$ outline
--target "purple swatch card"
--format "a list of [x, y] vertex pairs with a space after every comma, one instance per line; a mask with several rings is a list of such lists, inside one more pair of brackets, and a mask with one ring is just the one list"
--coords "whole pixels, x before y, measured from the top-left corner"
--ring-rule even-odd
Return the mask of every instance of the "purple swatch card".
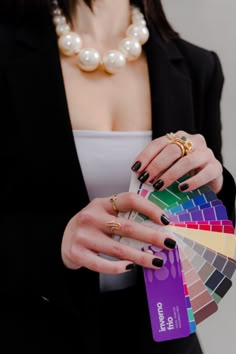
[[173, 250], [166, 250], [151, 246], [147, 246], [142, 249], [146, 252], [150, 252], [163, 259], [164, 263], [162, 268], [156, 270], [148, 268], [144, 268], [144, 275], [148, 304], [152, 329], [153, 339], [158, 342], [170, 340], [185, 337], [191, 333], [188, 315], [188, 310], [186, 304], [186, 291], [182, 274], [182, 265], [180, 260], [178, 246]]
[[221, 220], [228, 219], [226, 208], [224, 205], [216, 205], [216, 206], [203, 209], [191, 212], [187, 212], [180, 214], [174, 214], [169, 216], [170, 221], [174, 223], [175, 222], [182, 222], [199, 221], [218, 220], [223, 219]]

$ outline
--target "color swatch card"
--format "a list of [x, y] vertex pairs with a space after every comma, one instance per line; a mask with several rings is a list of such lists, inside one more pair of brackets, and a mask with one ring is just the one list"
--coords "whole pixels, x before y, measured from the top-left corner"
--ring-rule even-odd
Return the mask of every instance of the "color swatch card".
[[188, 260], [186, 255], [180, 247], [180, 253], [182, 265], [184, 272], [186, 283], [193, 312], [195, 324], [199, 324], [200, 323], [213, 314], [218, 310], [218, 306], [214, 299], [205, 286], [201, 278], [194, 268], [191, 262]]
[[172, 222], [185, 222], [198, 221], [219, 220], [226, 219], [227, 217], [227, 213], [226, 209], [224, 205], [216, 205], [211, 207], [200, 209], [191, 209], [180, 213], [174, 214], [169, 215], [169, 220]]
[[[209, 285], [210, 291], [205, 285], [206, 280], [211, 281], [210, 272], [203, 272], [201, 265], [208, 263], [205, 259], [203, 262], [192, 262], [189, 251], [187, 245], [183, 243], [183, 241], [177, 238], [175, 234], [165, 231], [166, 234], [177, 240], [183, 272], [184, 272], [186, 285], [188, 289], [190, 303], [191, 303], [195, 321], [197, 324], [201, 322], [212, 314], [217, 311], [218, 307], [216, 302], [213, 296], [215, 288], [214, 288]], [[157, 225], [153, 225], [149, 227], [159, 230], [164, 228]], [[164, 264], [166, 257], [162, 257], [163, 250], [158, 256], [164, 259]], [[147, 225], [152, 221], [148, 220], [143, 223]], [[164, 252], [172, 254], [172, 251], [165, 250]], [[168, 299], [168, 292], [165, 293], [166, 299]], [[195, 252], [190, 248], [191, 255]], [[148, 250], [148, 245], [143, 248]], [[149, 246], [149, 250], [153, 248], [153, 246]], [[212, 269], [215, 267], [211, 267], [211, 271], [213, 274]], [[154, 272], [158, 273], [159, 269]]]
[[[153, 337], [155, 341], [164, 341], [188, 336], [191, 332], [191, 325], [195, 328], [195, 322], [193, 316], [189, 317], [188, 312], [192, 313], [192, 309], [187, 290], [184, 284], [182, 266], [179, 255], [178, 247], [169, 252], [152, 246], [147, 246], [146, 250], [159, 257], [163, 258], [164, 264], [160, 270], [155, 270], [147, 268], [144, 268], [144, 276], [146, 287], [147, 297], [152, 327]], [[168, 291], [172, 288], [172, 292]]]
[[236, 268], [236, 262], [230, 258], [229, 258], [202, 245], [195, 241], [193, 241], [179, 234], [176, 234], [187, 246], [192, 249], [209, 263], [213, 266], [229, 279], [231, 279], [233, 276], [235, 272]]
[[210, 294], [217, 304], [222, 300], [232, 286], [232, 282], [228, 276], [221, 271], [223, 270], [219, 268], [221, 267], [217, 267], [217, 262], [210, 262], [205, 258], [186, 243], [181, 242], [178, 234], [177, 241], [183, 251], [185, 256], [192, 265], [195, 270], [199, 276], [202, 282]]
[[[154, 341], [160, 341], [183, 337], [196, 330], [196, 325], [206, 319], [217, 311], [219, 303], [225, 296], [232, 286], [232, 277], [236, 269], [236, 240], [234, 226], [231, 220], [228, 220], [227, 211], [221, 200], [217, 196], [208, 186], [203, 186], [193, 191], [185, 193], [179, 191], [178, 186], [187, 176], [182, 177], [163, 191], [155, 191], [152, 185], [141, 184], [138, 180], [136, 174], [133, 172], [130, 185], [130, 191], [134, 192], [149, 200], [161, 208], [171, 221], [167, 227], [155, 224], [144, 215], [133, 211], [125, 216], [132, 220], [142, 223], [154, 229], [160, 229], [168, 235], [176, 240], [177, 245], [175, 250], [163, 250], [136, 240], [123, 237], [120, 241], [129, 245], [163, 258], [164, 262], [163, 268], [156, 270], [144, 269], [144, 276]], [[178, 289], [178, 298], [173, 299], [173, 293], [177, 294], [173, 289]], [[183, 289], [185, 294], [185, 303], [183, 300]], [[178, 286], [174, 287], [174, 282], [178, 282]], [[178, 300], [182, 307], [178, 307]], [[165, 304], [169, 301], [169, 307]], [[182, 269], [182, 276], [179, 270]], [[177, 311], [177, 307], [182, 310]], [[170, 317], [170, 323], [167, 322]]]
[[220, 220], [214, 221], [216, 220], [211, 220], [207, 221], [198, 221], [182, 222], [170, 223], [174, 226], [178, 226], [181, 227], [207, 231], [229, 233], [234, 234], [235, 231], [233, 225], [229, 223], [226, 223], [230, 220]]
[[[179, 247], [180, 257], [184, 274], [186, 286], [188, 290], [189, 296], [189, 300], [192, 308], [192, 312], [194, 317], [194, 322], [192, 322], [191, 330], [195, 329], [193, 323], [198, 324], [217, 311], [218, 307], [214, 299], [208, 290], [205, 286], [200, 276], [188, 259], [187, 253], [185, 255], [186, 247], [182, 247], [181, 240], [178, 240], [175, 234], [167, 230], [162, 226], [153, 223], [151, 220], [147, 219], [143, 223], [149, 227], [157, 230], [161, 230], [173, 238], [177, 240]], [[121, 240], [121, 242], [138, 249], [141, 249], [147, 252], [151, 249], [155, 249], [156, 247], [147, 244], [143, 242], [128, 238], [124, 237]], [[173, 288], [166, 288], [165, 297], [167, 301], [171, 301], [173, 294]], [[173, 251], [163, 250], [158, 256], [163, 258], [165, 267], [166, 256], [163, 257], [163, 252], [168, 253]], [[156, 276], [160, 270], [162, 273], [162, 269], [158, 269], [153, 272]], [[166, 270], [164, 267], [164, 273]], [[150, 312], [150, 317], [152, 316]], [[152, 321], [153, 324], [153, 318]]]
[[166, 228], [171, 231], [197, 242], [204, 246], [235, 260], [236, 260], [236, 238], [234, 234], [225, 233], [221, 232], [214, 232], [202, 230], [198, 230], [186, 228], [182, 228], [177, 226], [172, 225], [168, 225]]

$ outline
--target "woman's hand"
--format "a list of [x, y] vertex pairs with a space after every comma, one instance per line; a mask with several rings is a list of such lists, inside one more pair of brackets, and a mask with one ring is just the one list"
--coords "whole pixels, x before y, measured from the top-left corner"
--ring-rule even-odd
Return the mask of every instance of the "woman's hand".
[[[161, 259], [117, 241], [113, 238], [113, 234], [120, 236], [124, 236], [155, 245], [162, 248], [171, 249], [175, 248], [175, 241], [162, 232], [123, 217], [118, 216], [118, 212], [113, 209], [114, 205], [109, 198], [97, 198], [92, 201], [69, 221], [64, 233], [62, 243], [62, 258], [64, 263], [68, 268], [77, 269], [81, 267], [85, 267], [91, 270], [99, 272], [112, 274], [121, 273], [132, 269], [135, 264], [155, 269], [162, 266], [163, 262]], [[122, 213], [126, 213], [134, 210], [145, 215], [154, 222], [161, 225], [166, 225], [169, 223], [168, 219], [163, 213], [160, 208], [150, 201], [132, 192], [118, 194], [115, 204], [118, 210]], [[99, 254], [104, 254], [120, 259], [115, 261], [103, 258]]]
[[[193, 145], [191, 152], [181, 158], [183, 150], [182, 152], [181, 146], [171, 141], [167, 135], [154, 140], [137, 156], [132, 168], [133, 171], [138, 172], [138, 179], [143, 183], [152, 183], [154, 188], [157, 190], [163, 190], [179, 178], [188, 173], [191, 177], [179, 184], [179, 189], [182, 191], [188, 191], [196, 189], [203, 185], [208, 184], [211, 189], [216, 193], [218, 193], [222, 187], [223, 181], [223, 177], [222, 173], [223, 169], [221, 164], [215, 157], [211, 149], [207, 147], [206, 142], [203, 136], [199, 134], [192, 135], [187, 133], [184, 131], [178, 131], [174, 136], [181, 138], [183, 137], [188, 139]], [[173, 135], [172, 133], [168, 135]]]

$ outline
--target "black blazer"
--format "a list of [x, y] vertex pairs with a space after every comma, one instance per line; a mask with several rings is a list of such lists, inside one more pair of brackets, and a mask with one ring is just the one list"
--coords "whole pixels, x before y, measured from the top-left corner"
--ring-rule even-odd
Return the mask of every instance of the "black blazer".
[[[18, 305], [25, 296], [28, 302], [37, 297], [45, 296], [58, 306], [79, 313], [82, 309], [95, 301], [99, 293], [98, 274], [85, 269], [74, 271], [66, 269], [61, 261], [60, 248], [64, 229], [70, 218], [88, 203], [88, 196], [75, 149], [59, 58], [55, 32], [50, 18], [46, 15], [43, 22], [39, 16], [21, 25], [6, 24], [0, 25], [0, 115], [1, 137], [0, 141], [1, 181], [1, 258], [3, 263], [0, 269], [1, 280], [0, 295], [10, 302], [9, 306]], [[220, 63], [216, 54], [193, 45], [181, 39], [164, 42], [155, 30], [150, 28], [151, 36], [145, 47], [149, 67], [152, 103], [152, 120], [153, 138], [182, 129], [190, 133], [200, 133], [204, 135], [209, 146], [214, 152], [217, 158], [222, 162], [221, 147], [221, 134], [220, 103], [223, 81], [223, 76]], [[235, 183], [229, 172], [224, 168], [224, 186], [219, 195], [227, 207], [229, 218], [234, 219]]]

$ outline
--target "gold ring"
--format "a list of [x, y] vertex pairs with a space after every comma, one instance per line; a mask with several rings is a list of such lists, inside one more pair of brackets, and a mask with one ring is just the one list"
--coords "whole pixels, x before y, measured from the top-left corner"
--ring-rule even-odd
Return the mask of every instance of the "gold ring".
[[113, 234], [114, 230], [119, 230], [121, 228], [121, 224], [118, 222], [114, 220], [106, 222], [106, 226], [109, 226], [111, 229], [111, 234]]
[[174, 139], [171, 143], [171, 144], [175, 144], [179, 146], [181, 150], [181, 157], [185, 156], [185, 149], [182, 143], [180, 142], [176, 139]]
[[175, 144], [179, 146], [181, 150], [181, 157], [185, 156], [191, 152], [193, 147], [193, 143], [184, 136], [180, 137], [182, 138], [177, 137], [174, 133], [167, 133], [166, 136], [170, 141], [171, 144]]
[[110, 198], [111, 204], [112, 202], [112, 207], [115, 212], [119, 213], [119, 210], [117, 206], [116, 201], [118, 196], [116, 194]]
[[185, 155], [189, 154], [192, 150], [193, 148], [193, 144], [187, 137], [183, 136], [181, 138], [181, 142], [183, 142], [185, 149]]
[[166, 136], [169, 140], [174, 141], [172, 140], [176, 138], [176, 137], [174, 133], [172, 131], [171, 133], [167, 133]]

